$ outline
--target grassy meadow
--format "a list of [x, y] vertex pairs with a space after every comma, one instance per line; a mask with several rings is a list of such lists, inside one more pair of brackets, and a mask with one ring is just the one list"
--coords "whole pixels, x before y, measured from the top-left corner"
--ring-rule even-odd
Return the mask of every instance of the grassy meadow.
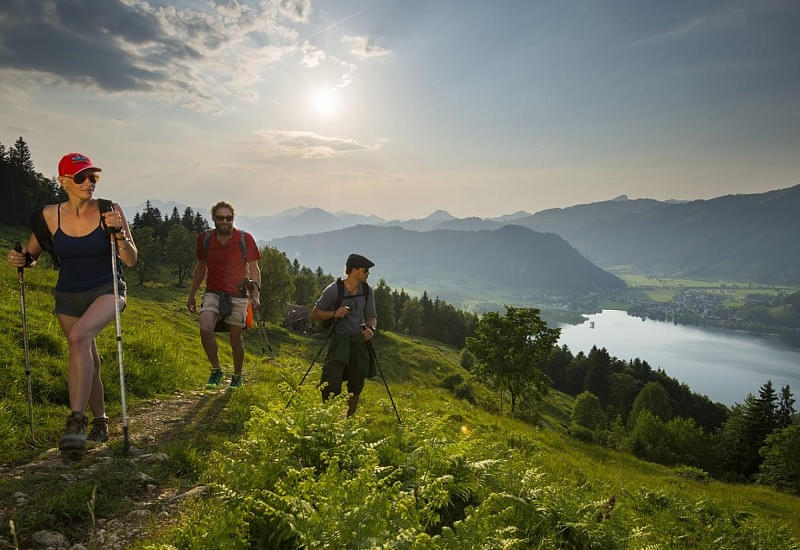
[[[256, 331], [246, 337], [245, 388], [236, 392], [213, 392], [203, 410], [195, 411], [189, 426], [157, 445], [170, 459], [146, 470], [158, 486], [178, 491], [202, 484], [210, 489], [204, 496], [185, 501], [178, 514], [162, 525], [153, 516], [147, 533], [132, 548], [675, 548], [800, 548], [800, 499], [756, 485], [718, 483], [688, 468], [669, 468], [568, 438], [564, 429], [569, 420], [572, 398], [556, 393], [549, 395], [536, 425], [500, 414], [498, 399], [460, 368], [458, 350], [442, 344], [392, 333], [380, 334], [374, 343], [403, 423], [399, 426], [381, 379], [367, 382], [357, 416], [342, 419], [345, 403], [340, 397], [322, 406], [314, 383], [320, 378], [317, 365], [287, 411], [283, 408], [322, 341], [289, 333], [273, 324], [268, 327], [274, 353], [263, 357]], [[5, 358], [4, 384], [0, 385], [0, 465], [19, 464], [56, 445], [67, 413], [66, 344], [51, 310], [55, 272], [37, 267], [26, 272], [37, 439], [29, 439], [17, 278], [14, 268], [0, 266], [0, 350]], [[129, 286], [129, 305], [122, 318], [127, 389], [130, 409], [155, 408], [154, 398], [167, 399], [177, 391], [201, 388], [209, 372], [194, 318], [184, 307], [185, 289]], [[133, 509], [132, 494], [143, 490], [131, 481], [131, 461], [115, 458], [89, 477], [67, 485], [54, 474], [41, 474], [36, 480], [0, 477], [0, 501], [6, 513], [0, 536], [9, 537], [8, 519], [13, 519], [21, 538], [43, 528], [66, 531], [73, 537], [92, 531], [93, 517], [116, 518]], [[119, 423], [119, 395], [113, 322], [98, 338], [111, 423]], [[31, 497], [23, 506], [12, 506], [12, 494], [23, 489]], [[230, 363], [230, 353], [220, 338], [223, 364]], [[0, 246], [7, 246], [16, 235], [5, 230]]]

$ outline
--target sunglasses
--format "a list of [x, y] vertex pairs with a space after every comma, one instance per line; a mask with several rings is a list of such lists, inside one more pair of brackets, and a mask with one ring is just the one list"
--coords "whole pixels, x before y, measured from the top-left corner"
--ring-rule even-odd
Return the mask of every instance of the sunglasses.
[[96, 184], [100, 178], [100, 174], [93, 172], [89, 173], [85, 172], [81, 172], [76, 175], [72, 176], [66, 176], [71, 178], [76, 185], [81, 185], [88, 179], [92, 184]]
[[226, 216], [219, 215], [221, 216], [215, 216], [215, 220], [219, 222], [223, 222], [224, 221], [229, 222], [233, 221], [234, 217], [235, 216], [230, 215]]

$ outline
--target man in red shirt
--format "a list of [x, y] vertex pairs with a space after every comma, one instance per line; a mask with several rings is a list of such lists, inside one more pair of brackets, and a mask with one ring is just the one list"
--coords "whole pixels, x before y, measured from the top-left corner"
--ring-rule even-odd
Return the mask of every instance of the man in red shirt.
[[[206, 291], [203, 295], [199, 317], [201, 341], [211, 365], [211, 375], [206, 386], [210, 388], [218, 387], [223, 377], [218, 355], [218, 348], [214, 333], [215, 326], [221, 318], [229, 325], [234, 368], [230, 389], [242, 386], [241, 374], [244, 357], [244, 347], [242, 341], [242, 331], [246, 324], [248, 292], [254, 308], [258, 308], [260, 303], [261, 274], [258, 262], [260, 255], [254, 239], [250, 234], [233, 227], [234, 207], [229, 203], [222, 201], [212, 207], [211, 212], [215, 227], [214, 231], [199, 233], [197, 240], [197, 263], [187, 303], [188, 310], [196, 312], [196, 293], [202, 282], [206, 279]], [[248, 278], [253, 282], [246, 285]]]

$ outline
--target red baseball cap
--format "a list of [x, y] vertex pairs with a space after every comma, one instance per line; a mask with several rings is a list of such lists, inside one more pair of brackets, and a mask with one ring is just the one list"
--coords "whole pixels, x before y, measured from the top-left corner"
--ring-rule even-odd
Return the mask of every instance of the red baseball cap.
[[59, 176], [63, 176], [67, 175], [74, 176], [80, 172], [91, 168], [94, 171], [102, 171], [102, 169], [96, 166], [93, 166], [91, 160], [87, 156], [80, 153], [69, 153], [62, 157], [58, 165]]

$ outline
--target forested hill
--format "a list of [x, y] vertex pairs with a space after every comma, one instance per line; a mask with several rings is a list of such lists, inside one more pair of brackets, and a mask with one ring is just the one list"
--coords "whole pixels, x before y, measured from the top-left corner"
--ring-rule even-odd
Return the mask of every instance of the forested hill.
[[540, 212], [515, 222], [537, 230], [557, 233], [588, 258], [602, 266], [629, 265], [645, 272], [696, 277], [754, 281], [781, 284], [800, 284], [800, 196], [800, 185], [759, 194], [735, 195], [675, 204], [645, 199], [602, 202]]
[[411, 231], [396, 227], [361, 226], [326, 233], [276, 239], [270, 243], [306, 265], [319, 265], [335, 274], [341, 272], [346, 255], [357, 251], [371, 258], [377, 265], [376, 271], [394, 283], [421, 287], [445, 284], [455, 287], [463, 286], [546, 295], [564, 295], [602, 289], [623, 288], [624, 282], [589, 262], [559, 236], [536, 232], [520, 226], [506, 226], [494, 231], [469, 232], [441, 230], [425, 232]]

